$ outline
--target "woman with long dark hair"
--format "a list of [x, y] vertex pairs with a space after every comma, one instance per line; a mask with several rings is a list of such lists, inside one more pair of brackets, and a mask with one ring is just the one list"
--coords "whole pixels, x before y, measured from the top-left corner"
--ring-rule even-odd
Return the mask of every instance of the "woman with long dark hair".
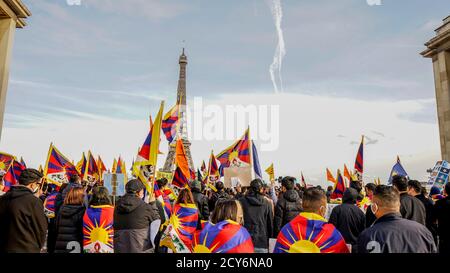
[[113, 242], [113, 238], [114, 234], [113, 223], [114, 208], [112, 205], [109, 195], [108, 189], [104, 187], [94, 187], [92, 191], [92, 196], [89, 202], [89, 206], [86, 211], [83, 218], [83, 251], [89, 253], [114, 253]]
[[233, 200], [224, 200], [226, 201], [218, 202], [211, 217], [211, 221], [206, 223], [201, 231], [196, 231], [192, 242], [194, 253], [254, 253], [254, 246], [250, 234], [242, 225], [244, 221], [243, 211], [239, 201]]
[[[169, 221], [169, 225], [162, 236], [160, 245], [169, 247], [174, 252], [182, 253], [187, 252], [191, 252], [192, 248], [192, 241], [193, 235], [196, 230], [198, 219], [198, 209], [196, 206], [195, 201], [190, 190], [185, 188], [180, 191], [177, 199], [173, 207], [173, 211]], [[180, 243], [176, 243], [173, 239], [174, 235], [179, 238]]]
[[82, 230], [83, 224], [83, 217], [85, 210], [83, 203], [85, 194], [83, 188], [72, 188], [67, 194], [57, 216], [56, 223], [56, 234], [55, 253], [81, 253], [83, 236]]

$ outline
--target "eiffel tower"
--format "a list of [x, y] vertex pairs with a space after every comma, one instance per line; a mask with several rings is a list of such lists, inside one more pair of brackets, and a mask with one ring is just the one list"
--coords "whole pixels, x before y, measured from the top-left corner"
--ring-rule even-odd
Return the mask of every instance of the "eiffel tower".
[[[191, 170], [195, 170], [190, 150], [190, 146], [191, 144], [187, 137], [186, 116], [186, 76], [187, 56], [185, 56], [184, 47], [181, 56], [180, 54], [179, 61], [180, 69], [179, 76], [177, 94], [177, 100], [180, 104], [179, 121], [178, 131], [178, 135], [181, 136], [183, 144], [188, 161], [189, 167]], [[175, 151], [175, 140], [173, 143], [169, 143], [169, 149], [167, 157], [164, 166], [161, 170], [163, 172], [170, 172], [174, 171]]]

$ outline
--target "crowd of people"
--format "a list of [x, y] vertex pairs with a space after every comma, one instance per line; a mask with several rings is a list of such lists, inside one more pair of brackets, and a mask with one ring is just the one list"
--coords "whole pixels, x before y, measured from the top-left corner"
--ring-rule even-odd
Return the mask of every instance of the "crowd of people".
[[339, 204], [330, 207], [330, 189], [324, 190], [319, 186], [302, 187], [293, 176], [279, 177], [280, 187], [265, 184], [259, 179], [252, 180], [249, 187], [226, 188], [220, 180], [212, 187], [207, 187], [203, 182], [193, 181], [184, 189], [173, 189], [165, 178], [157, 180], [154, 193], [148, 193], [143, 183], [135, 178], [127, 182], [124, 195], [113, 199], [106, 187], [97, 184], [89, 187], [78, 175], [71, 176], [68, 183], [58, 188], [50, 187], [43, 193], [44, 174], [34, 169], [25, 169], [18, 179], [19, 183], [0, 196], [0, 252], [40, 253], [94, 253], [98, 252], [121, 253], [154, 253], [181, 252], [246, 253], [421, 253], [450, 253], [450, 182], [445, 185], [442, 199], [434, 201], [419, 182], [402, 176], [393, 176], [391, 186], [370, 183], [363, 185], [361, 181], [353, 180], [345, 191]]

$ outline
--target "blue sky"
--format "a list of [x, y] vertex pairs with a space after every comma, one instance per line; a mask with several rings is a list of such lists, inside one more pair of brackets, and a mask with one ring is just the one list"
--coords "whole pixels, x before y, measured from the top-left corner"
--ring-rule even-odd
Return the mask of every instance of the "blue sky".
[[[17, 130], [28, 130], [32, 134], [45, 123], [47, 129], [70, 120], [96, 120], [104, 118], [126, 122], [145, 121], [150, 111], [155, 116], [160, 100], [165, 99], [169, 104], [175, 100], [178, 72], [178, 57], [184, 45], [188, 56], [188, 97], [199, 96], [211, 101], [220, 101], [225, 97], [239, 99], [240, 94], [252, 94], [257, 98], [274, 93], [268, 70], [274, 54], [277, 38], [270, 8], [270, 1], [258, 0], [207, 1], [203, 0], [177, 1], [135, 0], [125, 1], [103, 0], [81, 0], [81, 6], [68, 6], [65, 0], [23, 0], [34, 14], [27, 20], [28, 27], [16, 31], [7, 100], [4, 135], [1, 147], [7, 149], [17, 144], [18, 153], [34, 156], [16, 141]], [[420, 56], [424, 43], [433, 36], [434, 30], [450, 12], [447, 0], [420, 1], [416, 0], [383, 0], [381, 6], [369, 6], [365, 0], [282, 0], [284, 16], [282, 24], [287, 52], [282, 69], [285, 93], [292, 95], [351, 101], [348, 105], [368, 102], [392, 105], [397, 119], [433, 132], [427, 140], [435, 158], [438, 153], [437, 122], [431, 61]], [[414, 110], [402, 112], [394, 106], [402, 102], [414, 102]], [[68, 136], [59, 141], [63, 146], [72, 146], [73, 140]], [[94, 143], [82, 147], [100, 150], [101, 143]], [[359, 132], [375, 130], [359, 123]], [[354, 147], [345, 160], [350, 163], [354, 158]], [[136, 142], [129, 146], [137, 147], [144, 136], [138, 136]], [[196, 159], [200, 160], [207, 156], [209, 152], [201, 152]], [[352, 123], [354, 113], [348, 113], [347, 122]], [[416, 143], [411, 139], [411, 153], [414, 154]], [[427, 167], [434, 164], [434, 160], [421, 163]], [[133, 155], [134, 149], [120, 153]], [[376, 174], [389, 172], [381, 168]], [[356, 131], [351, 140], [359, 139]], [[287, 157], [281, 152], [277, 157]], [[271, 159], [261, 159], [267, 164]], [[331, 166], [338, 164], [330, 161]], [[290, 172], [294, 167], [285, 169]]]

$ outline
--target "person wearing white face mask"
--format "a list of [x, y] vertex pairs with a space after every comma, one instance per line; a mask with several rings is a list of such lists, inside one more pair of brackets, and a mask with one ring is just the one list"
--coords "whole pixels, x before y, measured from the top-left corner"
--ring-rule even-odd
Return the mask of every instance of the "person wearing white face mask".
[[431, 233], [424, 225], [420, 224], [415, 221], [402, 218], [400, 211], [400, 193], [396, 188], [383, 185], [376, 187], [373, 197], [373, 201], [370, 208], [377, 219], [370, 228], [363, 231], [358, 239], [358, 253], [436, 253], [437, 249], [433, 237]]
[[42, 182], [42, 174], [38, 170], [32, 169], [24, 169], [19, 178], [19, 184], [12, 187], [5, 195], [0, 198], [0, 253], [39, 253], [44, 246], [47, 227], [47, 218], [45, 217], [43, 203], [38, 197]]

